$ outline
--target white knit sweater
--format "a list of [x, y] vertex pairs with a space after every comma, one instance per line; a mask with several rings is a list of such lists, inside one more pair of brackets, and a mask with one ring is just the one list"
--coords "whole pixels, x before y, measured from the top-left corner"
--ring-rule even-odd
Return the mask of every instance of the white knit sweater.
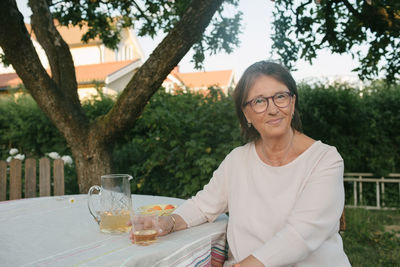
[[283, 166], [277, 167], [270, 166], [261, 161], [256, 152], [254, 143], [250, 143], [235, 149], [227, 156], [216, 171], [208, 184], [192, 198], [188, 200], [174, 212], [181, 216], [190, 227], [203, 223], [207, 221], [212, 222], [222, 213], [229, 212], [229, 219], [227, 233], [228, 244], [234, 261], [238, 262], [252, 254], [267, 267], [280, 266], [295, 266], [299, 267], [308, 266], [351, 266], [343, 250], [341, 237], [338, 233], [339, 229], [339, 221], [344, 205], [343, 168], [343, 161], [336, 148], [317, 141], [293, 161]]

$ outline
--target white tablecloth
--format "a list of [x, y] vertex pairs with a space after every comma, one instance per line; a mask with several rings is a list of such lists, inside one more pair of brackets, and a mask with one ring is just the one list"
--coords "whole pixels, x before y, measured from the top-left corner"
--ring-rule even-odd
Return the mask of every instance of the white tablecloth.
[[[120, 266], [210, 266], [211, 254], [216, 257], [220, 257], [224, 253], [227, 221], [227, 216], [222, 215], [213, 223], [208, 223], [158, 238], [158, 243], [143, 247], [132, 244], [128, 233], [116, 235], [100, 233], [98, 225], [89, 213], [87, 206], [87, 195], [73, 195], [71, 196], [45, 197], [0, 202], [0, 266]], [[133, 195], [133, 203], [135, 207], [154, 204], [181, 204], [184, 200], [180, 199], [145, 195]], [[68, 200], [74, 199], [73, 204]]]

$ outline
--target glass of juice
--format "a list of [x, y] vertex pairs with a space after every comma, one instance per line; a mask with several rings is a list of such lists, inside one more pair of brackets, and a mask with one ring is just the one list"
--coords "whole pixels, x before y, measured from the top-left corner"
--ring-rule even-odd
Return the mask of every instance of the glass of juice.
[[151, 213], [142, 213], [139, 211], [135, 211], [131, 217], [132, 225], [132, 232], [134, 236], [134, 243], [138, 245], [145, 246], [149, 245], [156, 242], [159, 231], [158, 219], [159, 215], [157, 212]]

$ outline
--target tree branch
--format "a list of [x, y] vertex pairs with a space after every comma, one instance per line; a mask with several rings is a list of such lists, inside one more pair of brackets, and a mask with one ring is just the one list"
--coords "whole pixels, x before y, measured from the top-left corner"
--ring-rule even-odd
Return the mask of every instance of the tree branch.
[[22, 15], [18, 10], [15, 0], [0, 0], [0, 45], [7, 58], [11, 63], [27, 89], [43, 111], [63, 134], [67, 140], [71, 140], [70, 136], [75, 136], [79, 132], [82, 136], [85, 128], [88, 124], [87, 120], [80, 105], [74, 105], [68, 101], [53, 79], [51, 79], [42, 65], [25, 26]]
[[79, 99], [77, 91], [77, 85], [74, 66], [70, 49], [59, 33], [56, 28], [46, 0], [29, 0], [29, 6], [31, 7], [32, 13], [31, 20], [32, 28], [38, 41], [45, 51], [50, 65], [52, 77], [55, 82], [72, 103], [79, 106]]
[[296, 14], [296, 26], [298, 29], [299, 25], [299, 13], [300, 9], [301, 9], [310, 4], [311, 4], [312, 0], [309, 0], [309, 1], [302, 4], [296, 8], [296, 12], [292, 12], [295, 14]]
[[[51, 84], [52, 82], [50, 78], [44, 69], [37, 54], [23, 21], [23, 17], [17, 8], [16, 2], [13, 0], [6, 0], [4, 1], [0, 1], [0, 45], [8, 59], [13, 66], [19, 76], [25, 84], [25, 85], [34, 97], [38, 95], [39, 92], [43, 93], [44, 91], [40, 85], [44, 83]], [[51, 85], [52, 89], [55, 85], [54, 83]], [[36, 88], [31, 91], [32, 87]], [[18, 54], [14, 52], [18, 50]], [[11, 31], [14, 34], [10, 34]]]
[[360, 20], [362, 20], [363, 19], [361, 13], [360, 13], [351, 5], [352, 4], [347, 1], [349, 0], [341, 0], [350, 12], [356, 17]]
[[120, 134], [126, 129], [131, 128], [136, 120], [140, 115], [151, 96], [158, 90], [165, 78], [189, 50], [195, 42], [200, 39], [205, 29], [210, 22], [214, 14], [221, 5], [224, 0], [193, 0], [185, 12], [181, 19], [157, 47], [153, 52], [148, 59], [135, 74], [128, 84], [111, 111], [101, 120], [99, 120], [97, 126], [100, 131], [104, 133], [104, 140], [107, 141]]
[[320, 44], [321, 46], [326, 40], [331, 46], [336, 38], [336, 33], [334, 27], [334, 19], [331, 17], [333, 16], [332, 1], [327, 0], [329, 1], [326, 2], [325, 20], [325, 24], [326, 28], [325, 35], [321, 41]]
[[151, 26], [152, 22], [140, 7], [136, 2], [137, 1], [132, 1], [132, 2], [135, 6], [136, 8], [139, 12], [146, 20]]

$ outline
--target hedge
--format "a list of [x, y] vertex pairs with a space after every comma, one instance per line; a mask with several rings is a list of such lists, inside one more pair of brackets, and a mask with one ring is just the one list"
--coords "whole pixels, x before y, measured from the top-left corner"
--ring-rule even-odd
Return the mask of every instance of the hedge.
[[[243, 144], [231, 97], [224, 95], [219, 89], [211, 88], [207, 95], [188, 92], [182, 92], [172, 95], [161, 90], [153, 96], [135, 125], [118, 140], [113, 151], [114, 173], [128, 173], [133, 174], [132, 193], [164, 195], [186, 198], [194, 194], [206, 184], [214, 171], [227, 154], [235, 147]], [[371, 172], [382, 175], [392, 172], [400, 172], [400, 136], [397, 131], [400, 127], [400, 113], [398, 109], [400, 101], [400, 85], [388, 87], [378, 82], [361, 90], [343, 84], [323, 85], [299, 84], [299, 106], [305, 134], [329, 144], [336, 146], [345, 161], [345, 172]], [[63, 155], [70, 154], [68, 147], [59, 133], [29, 96], [17, 98], [0, 98], [0, 159], [6, 159], [10, 148], [17, 148], [27, 156], [40, 157], [49, 152], [55, 151]], [[94, 100], [84, 105], [85, 112], [92, 119], [107, 112], [115, 101], [104, 96], [101, 100]], [[77, 193], [76, 176], [73, 170], [66, 185], [66, 192]]]

